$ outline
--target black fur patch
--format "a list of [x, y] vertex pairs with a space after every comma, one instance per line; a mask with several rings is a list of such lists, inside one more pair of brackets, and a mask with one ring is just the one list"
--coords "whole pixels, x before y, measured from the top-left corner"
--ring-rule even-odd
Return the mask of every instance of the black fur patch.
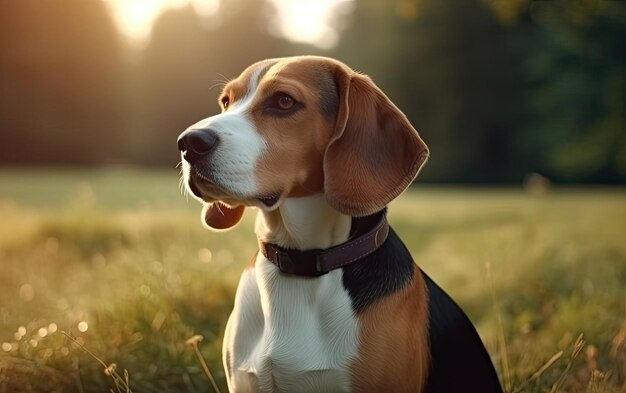
[[377, 300], [387, 295], [397, 291], [409, 284], [415, 272], [414, 262], [409, 252], [391, 227], [388, 237], [382, 246], [371, 254], [356, 262], [343, 267], [343, 284], [350, 296], [353, 309], [358, 313]]
[[429, 309], [430, 321], [429, 334], [431, 361], [428, 380], [424, 392], [459, 392], [472, 391], [488, 393], [498, 393], [502, 392], [496, 373], [490, 358], [479, 336], [470, 320], [457, 304], [422, 271], [425, 280], [429, 296]]
[[[411, 255], [395, 232], [390, 228], [389, 236], [380, 248], [368, 256], [343, 268], [343, 284], [349, 294], [354, 312], [359, 313], [380, 298], [400, 290], [410, 283], [415, 273], [423, 275], [428, 293], [430, 368], [424, 393], [474, 392], [491, 393], [501, 393], [502, 389], [490, 358], [479, 336], [470, 320], [456, 303], [422, 271], [415, 265]], [[353, 227], [363, 223], [366, 218], [353, 220]]]

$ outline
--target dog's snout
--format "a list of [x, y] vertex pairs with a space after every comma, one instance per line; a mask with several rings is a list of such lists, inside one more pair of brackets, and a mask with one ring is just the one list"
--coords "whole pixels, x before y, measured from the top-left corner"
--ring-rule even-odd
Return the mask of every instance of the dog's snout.
[[219, 141], [217, 134], [211, 130], [189, 130], [182, 133], [179, 137], [177, 141], [178, 148], [183, 154], [184, 159], [189, 162], [193, 163], [210, 154], [216, 147]]

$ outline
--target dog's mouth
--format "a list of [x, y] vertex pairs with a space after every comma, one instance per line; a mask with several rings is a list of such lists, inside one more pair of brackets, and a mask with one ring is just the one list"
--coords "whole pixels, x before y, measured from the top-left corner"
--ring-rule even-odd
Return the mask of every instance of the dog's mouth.
[[210, 203], [221, 201], [234, 205], [240, 204], [259, 207], [259, 208], [272, 210], [277, 206], [280, 201], [282, 196], [282, 192], [275, 192], [264, 194], [260, 196], [250, 196], [242, 195], [226, 190], [209, 177], [198, 171], [198, 169], [191, 167], [185, 176], [187, 188], [195, 197], [205, 202]]
[[222, 189], [211, 179], [207, 175], [202, 174], [197, 168], [193, 167], [189, 169], [188, 173], [185, 177], [188, 188], [194, 196], [206, 202], [212, 202], [221, 199], [226, 196]]
[[198, 198], [202, 198], [202, 194], [196, 185], [196, 184], [191, 178], [186, 181], [187, 187], [187, 188], [194, 196]]

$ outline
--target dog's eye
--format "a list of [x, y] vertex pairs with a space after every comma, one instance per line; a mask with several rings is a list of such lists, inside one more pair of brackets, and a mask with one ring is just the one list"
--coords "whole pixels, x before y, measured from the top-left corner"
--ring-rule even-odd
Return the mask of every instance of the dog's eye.
[[270, 97], [266, 102], [265, 107], [268, 112], [274, 115], [278, 116], [282, 116], [289, 115], [304, 106], [295, 100], [294, 98], [287, 94], [282, 92], [279, 92]]
[[230, 101], [229, 97], [228, 96], [224, 96], [221, 100], [221, 102], [223, 110], [226, 110], [228, 108]]
[[288, 110], [292, 108], [294, 106], [295, 102], [293, 98], [287, 95], [280, 95], [282, 96], [278, 97], [277, 104], [278, 107], [283, 110]]

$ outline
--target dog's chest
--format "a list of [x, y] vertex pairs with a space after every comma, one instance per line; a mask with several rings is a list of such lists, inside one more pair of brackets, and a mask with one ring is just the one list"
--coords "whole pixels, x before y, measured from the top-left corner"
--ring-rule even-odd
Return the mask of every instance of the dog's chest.
[[358, 352], [358, 321], [352, 309], [350, 299], [342, 284], [342, 270], [337, 270], [319, 278], [306, 278], [283, 275], [259, 253], [255, 266], [245, 271], [240, 281], [235, 301], [235, 305], [227, 326], [224, 345], [224, 359], [229, 378], [231, 392], [334, 392], [349, 391], [349, 365]]

